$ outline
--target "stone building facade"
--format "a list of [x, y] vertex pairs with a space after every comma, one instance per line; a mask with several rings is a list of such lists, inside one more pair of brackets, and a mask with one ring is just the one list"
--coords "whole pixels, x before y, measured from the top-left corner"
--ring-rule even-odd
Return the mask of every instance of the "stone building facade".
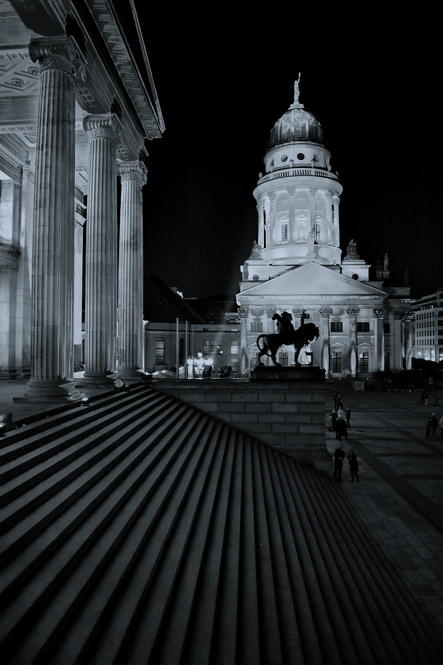
[[124, 17], [116, 18], [112, 4], [107, 2], [57, 0], [28, 3], [17, 0], [0, 2], [0, 192], [0, 378], [29, 377], [23, 398], [32, 401], [56, 401], [80, 397], [73, 378], [74, 367], [84, 359], [84, 383], [101, 387], [136, 375], [143, 362], [143, 234], [142, 189], [147, 177], [148, 141], [162, 137], [164, 124], [148, 60], [136, 37], [139, 33], [138, 19], [132, 4], [125, 7]]
[[[257, 239], [253, 244], [250, 255], [241, 266], [240, 291], [236, 297], [241, 320], [241, 376], [248, 376], [257, 362], [257, 335], [278, 332], [272, 315], [286, 311], [292, 314], [294, 328], [309, 321], [318, 325], [320, 336], [312, 345], [313, 364], [324, 368], [326, 377], [367, 377], [377, 370], [400, 370], [411, 366], [412, 337], [411, 322], [413, 317], [409, 286], [389, 286], [389, 258], [386, 254], [382, 265], [377, 265], [376, 280], [369, 279], [369, 265], [359, 257], [355, 240], [349, 240], [344, 258], [340, 246], [340, 226], [339, 207], [342, 188], [337, 175], [331, 169], [331, 155], [324, 143], [322, 126], [300, 101], [299, 79], [294, 86], [294, 102], [272, 128], [268, 149], [264, 158], [265, 172], [261, 173], [253, 195], [257, 201], [258, 221]], [[281, 347], [279, 359], [282, 364], [291, 364], [290, 347]]]

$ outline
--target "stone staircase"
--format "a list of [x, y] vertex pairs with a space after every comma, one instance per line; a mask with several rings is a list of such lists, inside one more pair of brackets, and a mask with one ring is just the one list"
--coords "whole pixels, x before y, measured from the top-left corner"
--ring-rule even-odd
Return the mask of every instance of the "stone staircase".
[[140, 382], [127, 393], [107, 393], [90, 400], [89, 405], [57, 410], [9, 431], [1, 443], [1, 506], [0, 652], [2, 665], [435, 665], [442, 662], [441, 644], [431, 618], [423, 615], [364, 524], [358, 521], [345, 494], [327, 475], [183, 401]]

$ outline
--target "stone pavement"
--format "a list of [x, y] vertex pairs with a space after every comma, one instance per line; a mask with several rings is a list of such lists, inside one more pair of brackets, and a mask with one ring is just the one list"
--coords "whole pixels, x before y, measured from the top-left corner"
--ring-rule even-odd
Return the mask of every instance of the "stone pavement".
[[[443, 391], [430, 393], [428, 406], [420, 405], [420, 392], [355, 392], [347, 382], [327, 382], [325, 386], [327, 411], [325, 415], [326, 422], [333, 406], [334, 392], [341, 392], [345, 407], [350, 407], [352, 412], [348, 440], [343, 442], [346, 453], [353, 446], [358, 456], [360, 483], [350, 483], [346, 460], [344, 465], [342, 483], [337, 485], [337, 492], [344, 492], [352, 499], [355, 508], [369, 527], [387, 555], [404, 574], [405, 585], [421, 600], [423, 611], [443, 629], [443, 438], [438, 427], [436, 438], [426, 438], [425, 433], [426, 420], [434, 411], [439, 419], [443, 409]], [[7, 413], [15, 421], [49, 410], [45, 404], [32, 405], [14, 401], [15, 397], [22, 397], [26, 380], [0, 381], [0, 418]], [[335, 434], [326, 429], [326, 446], [331, 455], [331, 483], [332, 479], [332, 455], [336, 445]]]
[[[424, 611], [443, 627], [443, 438], [439, 427], [435, 438], [426, 438], [425, 433], [426, 421], [433, 411], [439, 418], [443, 411], [439, 404], [443, 404], [443, 393], [431, 392], [428, 406], [421, 405], [419, 392], [355, 392], [334, 383], [330, 392], [330, 406], [332, 410], [334, 392], [341, 392], [345, 407], [351, 407], [351, 426], [348, 431], [348, 441], [343, 440], [345, 452], [353, 446], [359, 461], [359, 482], [350, 483], [347, 460], [344, 464], [342, 483], [336, 488], [351, 497], [356, 509], [367, 524], [387, 554], [404, 574], [405, 585], [414, 590], [422, 602]], [[332, 455], [337, 443], [334, 433], [327, 431], [327, 449]]]

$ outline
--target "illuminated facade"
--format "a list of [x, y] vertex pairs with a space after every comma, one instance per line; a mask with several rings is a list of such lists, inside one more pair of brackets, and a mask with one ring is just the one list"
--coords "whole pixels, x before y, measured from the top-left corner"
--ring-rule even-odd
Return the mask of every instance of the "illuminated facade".
[[[299, 100], [299, 79], [294, 86], [294, 102], [272, 128], [268, 149], [264, 158], [265, 172], [261, 175], [253, 194], [257, 202], [258, 220], [257, 240], [253, 244], [250, 255], [241, 267], [240, 291], [236, 297], [241, 320], [241, 375], [246, 377], [255, 366], [257, 353], [256, 341], [258, 334], [277, 332], [272, 316], [285, 310], [292, 314], [294, 327], [301, 325], [301, 317], [318, 325], [320, 337], [313, 345], [313, 363], [325, 370], [326, 377], [368, 377], [376, 370], [411, 368], [412, 340], [411, 333], [412, 303], [409, 286], [384, 286], [390, 275], [388, 255], [377, 269], [376, 280], [369, 280], [370, 266], [358, 255], [356, 243], [350, 238], [344, 258], [340, 246], [340, 229], [339, 206], [342, 187], [331, 167], [331, 155], [324, 145], [321, 125]], [[280, 363], [287, 364], [291, 362], [289, 347], [280, 349]]]
[[163, 136], [164, 126], [149, 63], [137, 37], [140, 28], [133, 4], [126, 6], [122, 17], [115, 16], [113, 3], [63, 0], [26, 2], [13, 0], [0, 2], [0, 111], [0, 378], [29, 378], [23, 399], [39, 402], [73, 400], [80, 398], [73, 378], [74, 368], [84, 361], [84, 384], [105, 387], [123, 379], [135, 378], [143, 363], [143, 229], [142, 190], [147, 178], [147, 141]]
[[438, 289], [435, 294], [431, 294], [417, 300], [414, 304], [414, 346], [414, 350], [413, 354], [414, 358], [437, 362], [443, 362], [443, 289]]

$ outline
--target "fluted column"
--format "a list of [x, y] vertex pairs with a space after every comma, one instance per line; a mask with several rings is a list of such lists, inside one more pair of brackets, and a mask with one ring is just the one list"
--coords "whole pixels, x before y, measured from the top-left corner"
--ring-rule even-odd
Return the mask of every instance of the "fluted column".
[[356, 378], [357, 374], [358, 361], [357, 354], [357, 317], [360, 312], [360, 308], [348, 308], [347, 312], [350, 318], [349, 350], [350, 354], [350, 370], [352, 377]]
[[120, 226], [119, 247], [118, 323], [118, 364], [119, 379], [140, 379], [139, 369], [143, 369], [143, 228], [142, 187], [146, 182], [147, 170], [143, 163], [138, 162], [119, 162], [118, 169], [121, 179]]
[[248, 338], [247, 329], [249, 312], [249, 308], [242, 308], [238, 309], [241, 320], [241, 333], [240, 354], [241, 352], [240, 361], [240, 371], [242, 376], [248, 375], [250, 370], [250, 362], [248, 344]]
[[118, 276], [117, 239], [118, 234], [117, 215], [117, 185], [116, 134], [118, 123], [116, 116], [112, 114], [91, 115], [84, 118], [84, 127], [89, 139], [89, 164], [88, 203], [86, 229], [86, 259], [85, 270], [86, 274], [85, 313], [85, 372], [82, 384], [86, 386], [106, 387], [117, 381], [116, 366], [117, 281]]
[[376, 366], [373, 371], [384, 371], [384, 336], [383, 323], [385, 314], [385, 310], [381, 309], [374, 309], [375, 322], [375, 326], [376, 326], [374, 338], [375, 342], [375, 360]]
[[321, 318], [320, 336], [321, 348], [321, 367], [325, 372], [325, 378], [329, 378], [330, 374], [330, 317], [332, 314], [332, 308], [323, 308], [319, 310]]
[[24, 391], [26, 401], [49, 402], [81, 398], [80, 394], [75, 390], [73, 380], [73, 299], [74, 265], [73, 249], [75, 180], [74, 131], [75, 104], [73, 50], [66, 36], [31, 39], [29, 50], [31, 59], [40, 65], [40, 88], [37, 125], [34, 204], [32, 266], [31, 362], [30, 379]]
[[332, 201], [333, 228], [334, 230], [334, 242], [335, 246], [339, 247], [340, 243], [340, 234], [339, 211], [339, 206], [340, 200], [338, 196], [334, 195], [333, 194]]
[[403, 315], [402, 320], [404, 327], [404, 369], [409, 370], [412, 368], [412, 333], [411, 329], [414, 316], [413, 312], [404, 312]]

